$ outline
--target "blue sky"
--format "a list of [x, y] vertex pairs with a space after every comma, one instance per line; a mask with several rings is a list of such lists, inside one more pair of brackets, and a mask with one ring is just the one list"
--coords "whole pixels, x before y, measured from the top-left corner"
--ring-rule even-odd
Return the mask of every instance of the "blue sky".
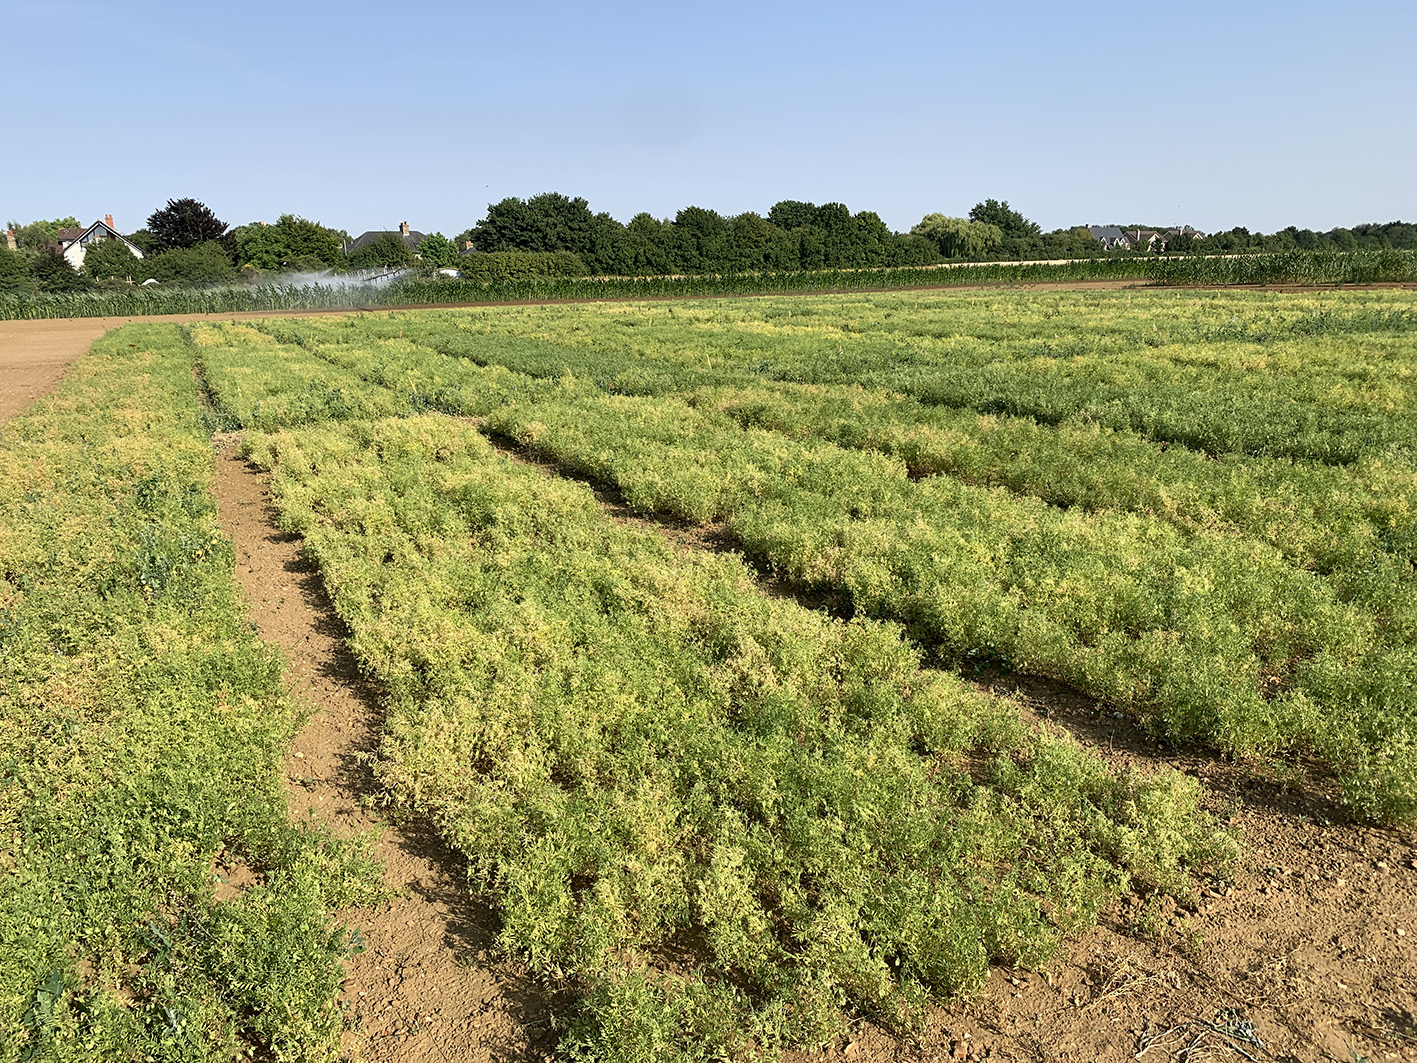
[[1003, 199], [1047, 228], [1090, 223], [1191, 224], [1207, 232], [1242, 224], [1256, 231], [1417, 218], [1417, 3], [1402, 2], [976, 3], [585, 3], [273, 2], [235, 4], [0, 0], [7, 162], [0, 177], [0, 213], [9, 221], [74, 214], [86, 222], [109, 212], [129, 232], [169, 198], [195, 196], [233, 225], [291, 212], [355, 233], [408, 220], [416, 229], [453, 234], [477, 222], [490, 202], [552, 190], [580, 196], [625, 222], [640, 209], [667, 218], [686, 205], [764, 213], [781, 198], [844, 202], [904, 231], [930, 211], [961, 215], [984, 197]]

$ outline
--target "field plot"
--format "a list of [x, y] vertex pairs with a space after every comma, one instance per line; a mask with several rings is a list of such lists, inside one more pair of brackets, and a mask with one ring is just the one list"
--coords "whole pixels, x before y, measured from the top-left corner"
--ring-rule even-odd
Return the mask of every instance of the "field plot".
[[99, 341], [51, 398], [0, 431], [0, 646], [0, 774], [0, 1060], [300, 1058], [337, 1039], [342, 1021], [333, 1001], [348, 940], [330, 919], [333, 910], [373, 892], [372, 872], [352, 845], [288, 821], [278, 773], [298, 717], [281, 685], [281, 661], [251, 632], [231, 579], [232, 553], [215, 520], [210, 440], [203, 424], [189, 346], [176, 326], [134, 326]]
[[415, 403], [480, 418], [483, 427], [577, 474], [615, 485], [637, 510], [696, 523], [719, 522], [750, 559], [806, 590], [840, 593], [852, 612], [902, 623], [914, 640], [954, 667], [987, 664], [1055, 678], [1145, 720], [1166, 738], [1207, 741], [1226, 753], [1322, 760], [1358, 815], [1409, 822], [1417, 811], [1413, 677], [1416, 673], [1417, 426], [1413, 406], [1416, 306], [1408, 293], [1272, 298], [1243, 294], [1101, 293], [1039, 296], [866, 297], [663, 308], [574, 308], [270, 323], [271, 333]]
[[[44, 410], [6, 428], [0, 443], [46, 455], [48, 486], [20, 485], [7, 503], [5, 604], [34, 652], [6, 662], [20, 728], [12, 764], [69, 742], [127, 742], [76, 685], [67, 731], [41, 713], [49, 655], [132, 629], [168, 648], [188, 623], [252, 658], [249, 683], [212, 670], [179, 680], [196, 704], [265, 706], [241, 770], [268, 796], [274, 752], [292, 725], [262, 646], [231, 623], [228, 544], [212, 532], [200, 424], [244, 432], [244, 451], [270, 475], [280, 519], [318, 568], [356, 656], [386, 695], [378, 774], [395, 802], [427, 817], [467, 863], [468, 889], [498, 912], [501, 945], [573, 1002], [557, 1025], [558, 1053], [584, 1059], [740, 1058], [826, 1046], [867, 1020], [907, 1041], [940, 1006], [1012, 969], [1018, 986], [1112, 911], [1154, 937], [1241, 876], [1238, 841], [1197, 779], [1169, 770], [1138, 770], [993, 694], [980, 677], [1046, 682], [1092, 713], [1318, 797], [1329, 815], [1383, 828], [1408, 857], [1417, 796], [1417, 296], [1404, 292], [1294, 294], [1137, 292], [781, 297], [742, 302], [497, 308], [141, 328], [113, 334], [66, 386], [88, 420], [56, 436]], [[151, 935], [232, 918], [229, 907], [122, 888], [132, 938], [90, 943], [63, 898], [78, 871], [38, 853], [50, 808], [106, 792], [98, 779], [52, 796], [36, 767], [3, 806], [16, 864], [61, 881], [39, 926], [0, 969], [17, 1043], [61, 1059], [95, 1014], [118, 1017], [161, 1045], [175, 1007], [155, 988], [124, 1004], [135, 976], [174, 962]], [[243, 827], [232, 797], [182, 849], [194, 869], [234, 847], [269, 870], [247, 903], [276, 919], [287, 882], [305, 970], [328, 971], [344, 943], [327, 911], [364, 888], [354, 856], [288, 827]], [[303, 1019], [273, 1030], [240, 1025], [253, 1003], [191, 1012], [210, 1044], [318, 1057], [332, 1036], [316, 977], [261, 988], [301, 1002]], [[1121, 1055], [1262, 1049], [1236, 997], [1185, 1026], [1128, 1031]], [[1406, 1006], [1364, 1016], [1366, 1041], [1290, 1029], [1284, 1043], [1302, 1057], [1413, 1038], [1410, 997]], [[1112, 965], [1092, 995], [1099, 1006], [1162, 976]], [[42, 595], [83, 551], [93, 601]], [[57, 483], [95, 515], [67, 520], [31, 507]], [[114, 434], [136, 436], [100, 484], [86, 472]], [[307, 852], [322, 854], [331, 886], [312, 893]], [[205, 597], [168, 592], [211, 564]], [[233, 768], [214, 753], [202, 785], [218, 786]], [[104, 762], [83, 745], [69, 760], [101, 775]], [[32, 901], [6, 886], [7, 913]]]

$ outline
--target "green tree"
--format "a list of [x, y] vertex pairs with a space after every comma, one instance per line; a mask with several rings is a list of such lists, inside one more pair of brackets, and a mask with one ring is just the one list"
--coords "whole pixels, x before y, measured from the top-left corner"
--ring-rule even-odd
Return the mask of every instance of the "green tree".
[[121, 240], [105, 239], [89, 245], [85, 252], [83, 272], [95, 280], [119, 279], [132, 279], [140, 269], [139, 260]]
[[10, 250], [6, 244], [0, 242], [0, 292], [17, 292], [26, 290], [32, 286], [31, 276], [22, 255], [18, 252]]
[[646, 212], [640, 212], [631, 219], [621, 235], [619, 256], [624, 272], [637, 276], [662, 274], [670, 272], [669, 233], [670, 223], [661, 221]]
[[854, 216], [853, 221], [856, 232], [856, 244], [861, 267], [880, 267], [888, 264], [890, 257], [894, 234], [875, 211], [861, 211]]
[[987, 199], [972, 208], [969, 214], [970, 220], [996, 226], [1002, 233], [1005, 239], [1025, 239], [1039, 236], [1042, 232], [1040, 226], [1011, 208], [1007, 201], [1000, 202], [993, 199]]
[[141, 250], [145, 256], [161, 252], [161, 247], [155, 234], [145, 228], [126, 235], [127, 239]]
[[623, 228], [607, 213], [593, 214], [584, 198], [571, 198], [555, 192], [548, 192], [523, 200], [511, 197], [489, 206], [487, 216], [471, 229], [471, 238], [479, 251], [569, 251], [579, 255], [593, 272], [609, 272], [617, 259], [616, 244]]
[[457, 265], [459, 257], [456, 243], [438, 232], [423, 237], [417, 248], [417, 253], [426, 264], [441, 268], [453, 267]]
[[785, 231], [808, 227], [812, 225], [819, 209], [812, 202], [785, 200], [777, 203], [770, 210], [767, 216], [769, 222]]
[[165, 283], [194, 286], [231, 282], [238, 278], [226, 248], [219, 242], [209, 241], [189, 247], [173, 249], [145, 259], [141, 271], [149, 277]]
[[13, 221], [7, 222], [7, 228], [14, 231], [19, 250], [26, 252], [36, 252], [44, 250], [50, 243], [58, 240], [59, 230], [66, 228], [78, 228], [81, 224], [77, 218], [73, 216], [49, 220], [37, 220], [24, 224]]
[[263, 271], [322, 269], [340, 262], [343, 233], [289, 213], [280, 216], [276, 223], [268, 225], [257, 223], [239, 227], [232, 234], [236, 247], [236, 259], [241, 268]]
[[227, 227], [206, 205], [192, 198], [169, 199], [165, 207], [154, 212], [147, 220], [147, 227], [157, 239], [159, 247], [165, 250], [177, 248], [191, 248], [203, 243], [219, 240], [226, 233]]
[[79, 274], [62, 255], [49, 248], [45, 248], [34, 256], [30, 264], [30, 272], [39, 290], [45, 292], [65, 292], [82, 291], [92, 287], [92, 282], [89, 278]]
[[729, 223], [715, 211], [705, 208], [690, 206], [679, 210], [671, 227], [676, 268], [683, 272], [716, 272], [725, 270], [729, 245]]
[[979, 257], [999, 249], [1004, 239], [1004, 233], [997, 225], [976, 220], [946, 216], [940, 213], [928, 214], [910, 230], [911, 234], [927, 238], [935, 244], [941, 256], [948, 259], [966, 259]]
[[940, 257], [939, 249], [933, 240], [917, 234], [894, 234], [890, 245], [888, 265], [900, 267], [928, 265], [937, 262]]
[[412, 253], [397, 233], [385, 232], [372, 243], [353, 252], [347, 260], [352, 268], [363, 269], [406, 266], [412, 261]]
[[797, 268], [797, 243], [790, 234], [754, 212], [746, 212], [733, 218], [730, 223], [729, 242], [729, 267], [737, 272], [772, 270], [789, 270]]

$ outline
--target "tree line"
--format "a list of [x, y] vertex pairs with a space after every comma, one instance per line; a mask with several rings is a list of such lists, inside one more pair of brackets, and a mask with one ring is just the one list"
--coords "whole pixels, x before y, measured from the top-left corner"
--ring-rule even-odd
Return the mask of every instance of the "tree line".
[[[80, 225], [74, 217], [10, 225], [17, 248], [0, 247], [0, 291], [69, 291], [146, 281], [187, 285], [227, 283], [281, 273], [401, 266], [462, 269], [468, 275], [527, 273], [647, 276], [920, 266], [944, 262], [1108, 257], [1148, 252], [1103, 249], [1084, 226], [1046, 231], [1005, 202], [986, 198], [961, 218], [932, 212], [905, 233], [893, 232], [874, 211], [851, 212], [845, 204], [782, 200], [766, 213], [726, 214], [692, 205], [663, 220], [642, 211], [623, 224], [605, 212], [592, 212], [586, 199], [549, 192], [523, 199], [511, 196], [488, 206], [485, 217], [453, 239], [433, 232], [413, 248], [393, 231], [349, 254], [347, 233], [286, 213], [273, 224], [257, 223], [231, 228], [198, 199], [173, 199], [149, 216], [145, 227], [126, 236], [145, 256], [140, 263], [120, 240], [91, 244], [78, 272], [52, 247], [61, 229]], [[1317, 232], [1292, 226], [1269, 235], [1238, 228], [1210, 235], [1173, 237], [1166, 246], [1167, 254], [1217, 254], [1305, 250], [1417, 249], [1417, 225], [1398, 221]]]
[[[929, 213], [907, 233], [893, 233], [874, 211], [851, 212], [842, 204], [783, 200], [762, 216], [752, 212], [727, 217], [705, 207], [685, 207], [671, 221], [640, 212], [624, 225], [606, 213], [592, 213], [586, 200], [551, 192], [525, 199], [511, 197], [489, 206], [486, 217], [456, 239], [485, 252], [569, 252], [578, 256], [592, 274], [649, 275], [930, 265], [943, 262], [1087, 258], [1143, 254], [1147, 251], [1104, 250], [1085, 225], [1048, 231], [1003, 201], [986, 198], [962, 217]], [[1417, 249], [1417, 225], [1398, 222], [1335, 229], [1325, 233], [1291, 227], [1269, 235], [1238, 229], [1199, 238], [1188, 236], [1171, 240], [1167, 253], [1269, 252], [1296, 249]]]

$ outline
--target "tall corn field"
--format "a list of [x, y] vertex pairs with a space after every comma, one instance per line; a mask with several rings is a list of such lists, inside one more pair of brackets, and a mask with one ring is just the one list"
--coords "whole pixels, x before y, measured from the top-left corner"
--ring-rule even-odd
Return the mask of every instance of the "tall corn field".
[[115, 292], [0, 296], [0, 319], [55, 318], [328, 309], [533, 301], [622, 299], [859, 291], [1102, 280], [1130, 280], [1153, 286], [1308, 284], [1318, 285], [1417, 282], [1417, 252], [1388, 250], [1347, 252], [1305, 251], [1226, 257], [1096, 259], [1054, 264], [987, 263], [946, 268], [918, 267], [659, 277], [524, 277], [483, 282], [442, 278], [402, 280], [380, 290], [361, 285], [267, 285], [202, 289], [144, 288]]

